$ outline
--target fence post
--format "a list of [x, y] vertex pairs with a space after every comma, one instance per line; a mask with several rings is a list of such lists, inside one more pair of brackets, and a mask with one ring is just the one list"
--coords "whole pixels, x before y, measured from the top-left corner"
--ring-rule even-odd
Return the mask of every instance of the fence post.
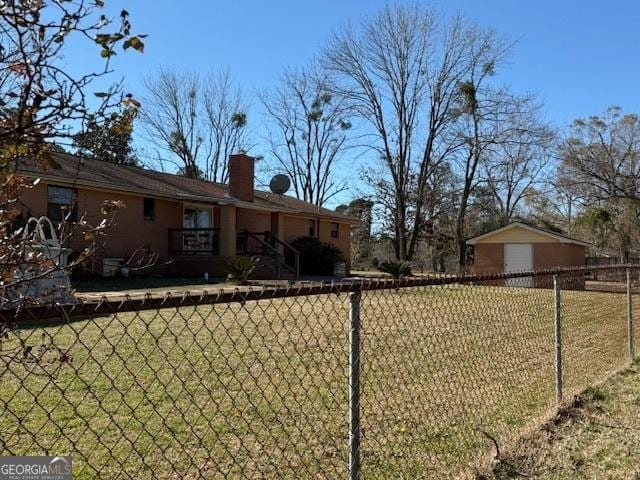
[[359, 480], [360, 476], [360, 443], [361, 437], [360, 418], [360, 309], [361, 293], [359, 291], [349, 293], [349, 301], [350, 305], [349, 316], [350, 327], [349, 336], [349, 480]]
[[628, 342], [628, 346], [630, 361], [634, 363], [635, 357], [634, 334], [633, 325], [633, 315], [632, 292], [631, 269], [627, 268], [626, 272], [627, 292], [627, 326]]
[[555, 373], [556, 393], [557, 403], [561, 405], [563, 397], [563, 380], [562, 375], [563, 371], [562, 358], [562, 342], [561, 319], [561, 302], [559, 277], [557, 274], [553, 276], [554, 297], [555, 315], [554, 329], [555, 331]]

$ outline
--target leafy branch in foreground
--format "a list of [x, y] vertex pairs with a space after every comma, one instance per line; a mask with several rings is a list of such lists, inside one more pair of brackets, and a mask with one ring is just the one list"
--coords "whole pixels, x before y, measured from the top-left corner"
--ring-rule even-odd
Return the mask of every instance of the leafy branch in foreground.
[[[91, 91], [92, 82], [110, 73], [110, 58], [114, 56], [118, 47], [143, 50], [142, 35], [132, 35], [128, 11], [123, 10], [117, 20], [109, 18], [103, 11], [104, 2], [59, 2], [53, 1], [25, 2], [14, 0], [0, 3], [0, 170], [4, 181], [20, 159], [30, 158], [48, 166], [55, 166], [50, 154], [52, 142], [62, 143], [71, 139], [78, 130], [83, 131], [89, 122], [101, 123], [108, 111], [122, 102], [120, 87], [117, 83], [103, 92]], [[75, 43], [83, 39], [90, 45], [97, 46], [104, 61], [102, 67], [75, 75], [67, 70], [61, 60], [71, 41]], [[138, 102], [128, 97], [128, 102], [135, 108], [140, 107]]]
[[[24, 162], [33, 162], [46, 168], [54, 168], [58, 166], [52, 154], [62, 144], [69, 143], [77, 133], [85, 131], [89, 124], [101, 125], [115, 107], [122, 106], [134, 112], [141, 106], [131, 95], [123, 97], [119, 83], [103, 91], [94, 91], [95, 81], [111, 73], [110, 61], [118, 49], [144, 51], [143, 35], [133, 34], [128, 12], [123, 9], [116, 18], [108, 18], [103, 0], [78, 0], [74, 2], [49, 0], [33, 1], [7, 0], [0, 3], [0, 188], [0, 297], [4, 303], [10, 290], [15, 291], [17, 273], [21, 279], [36, 278], [60, 267], [44, 254], [34, 252], [32, 245], [35, 238], [23, 236], [17, 221], [21, 216], [20, 199], [25, 189], [33, 187], [33, 182], [19, 177], [19, 166]], [[59, 238], [66, 239], [72, 233], [84, 235], [89, 245], [80, 255], [81, 259], [93, 252], [95, 235], [104, 232], [113, 213], [110, 207], [99, 225], [89, 226], [83, 218], [73, 223], [69, 215], [57, 227]], [[69, 44], [86, 43], [87, 49], [94, 48], [103, 60], [101, 67], [74, 74], [63, 63]]]

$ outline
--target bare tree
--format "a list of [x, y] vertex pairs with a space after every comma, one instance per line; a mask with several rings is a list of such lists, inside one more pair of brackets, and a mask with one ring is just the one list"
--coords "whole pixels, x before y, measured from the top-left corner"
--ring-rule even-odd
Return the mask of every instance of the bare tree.
[[551, 229], [557, 229], [569, 234], [573, 233], [576, 218], [585, 204], [587, 197], [586, 193], [569, 178], [563, 175], [561, 171], [561, 166], [555, 166], [555, 170], [548, 182], [543, 183], [537, 188], [533, 188], [533, 192], [524, 199], [528, 216], [537, 222]]
[[482, 176], [489, 190], [493, 195], [496, 201], [500, 217], [506, 222], [510, 222], [529, 198], [540, 193], [548, 183], [548, 168], [551, 164], [555, 137], [554, 131], [537, 117], [536, 107], [525, 115], [517, 115], [505, 121], [511, 124], [507, 129], [512, 132], [511, 137], [497, 144], [492, 150], [488, 160], [483, 166]]
[[[420, 222], [421, 228], [420, 233], [416, 237], [413, 253], [417, 251], [420, 243], [441, 244], [446, 237], [450, 241], [449, 229], [450, 218], [452, 213], [452, 202], [456, 185], [456, 180], [448, 163], [440, 162], [431, 174], [430, 180], [423, 189], [419, 198], [417, 176], [413, 175], [409, 180], [407, 186], [405, 204], [408, 212], [414, 212], [419, 200], [422, 206]], [[363, 170], [363, 177], [373, 190], [371, 198], [375, 199], [378, 215], [381, 220], [381, 231], [386, 234], [394, 232], [396, 218], [397, 200], [396, 190], [392, 181], [391, 182], [380, 168]], [[394, 238], [393, 247], [397, 258], [398, 256], [397, 243]]]
[[[499, 151], [505, 148], [511, 148], [521, 142], [524, 133], [529, 127], [525, 126], [535, 109], [530, 96], [516, 96], [504, 88], [495, 88], [488, 82], [496, 63], [490, 59], [499, 59], [504, 50], [496, 56], [489, 43], [479, 51], [470, 73], [469, 80], [461, 84], [461, 114], [458, 120], [458, 129], [456, 135], [460, 140], [462, 147], [455, 152], [454, 160], [462, 181], [456, 217], [455, 237], [458, 244], [458, 260], [461, 271], [465, 267], [467, 254], [466, 238], [467, 234], [467, 216], [469, 204], [477, 187], [485, 183], [482, 174], [483, 166], [489, 164]], [[519, 117], [518, 121], [512, 120]]]
[[158, 147], [173, 155], [178, 159], [175, 165], [179, 168], [183, 175], [194, 178], [202, 177], [202, 172], [198, 164], [204, 144], [202, 122], [198, 114], [200, 99], [200, 79], [192, 73], [180, 73], [172, 70], [162, 69], [155, 76], [145, 79], [146, 96], [144, 99], [145, 107], [141, 112], [141, 119], [144, 124], [151, 139]]
[[[438, 168], [461, 143], [450, 133], [459, 116], [460, 87], [482, 63], [496, 65], [506, 51], [492, 32], [482, 31], [459, 17], [445, 21], [430, 10], [415, 6], [387, 6], [376, 17], [363, 19], [359, 26], [348, 25], [333, 37], [325, 51], [325, 65], [335, 75], [338, 92], [352, 103], [359, 115], [371, 127], [373, 148], [377, 157], [382, 160], [393, 195], [393, 203], [390, 207], [394, 247], [398, 259], [411, 259], [421, 234], [428, 224], [425, 215], [427, 192]], [[415, 204], [411, 205], [410, 196], [415, 197]]]
[[242, 90], [234, 85], [228, 71], [220, 74], [208, 77], [204, 86], [203, 106], [206, 117], [206, 127], [210, 133], [207, 139], [209, 153], [205, 161], [205, 178], [210, 181], [222, 183], [226, 183], [228, 179], [228, 167], [227, 160], [230, 154], [249, 148], [246, 136], [247, 116], [248, 104]]
[[592, 116], [587, 119], [579, 119], [573, 122], [569, 133], [559, 147], [561, 161], [568, 178], [587, 195], [589, 205], [582, 217], [582, 223], [597, 228], [606, 224], [614, 235], [607, 235], [608, 244], [614, 246], [619, 250], [621, 259], [628, 260], [638, 237], [640, 190], [640, 117], [635, 114], [623, 114], [619, 107], [611, 107], [601, 116]]
[[617, 198], [640, 199], [640, 117], [635, 114], [623, 114], [619, 107], [611, 107], [601, 116], [592, 116], [587, 119], [574, 120], [569, 133], [559, 147], [560, 156], [568, 175], [574, 178], [575, 183], [590, 191], [593, 196], [602, 199]]
[[270, 124], [269, 133], [270, 150], [274, 160], [271, 166], [272, 170], [284, 172], [291, 178], [294, 192], [298, 198], [321, 206], [346, 188], [345, 178], [339, 178], [336, 171], [349, 145], [348, 133], [351, 128], [350, 116], [353, 112], [344, 98], [336, 94], [328, 76], [314, 65], [298, 71], [290, 70], [283, 74], [280, 83], [274, 90], [264, 93], [261, 97]]
[[240, 89], [235, 87], [228, 72], [224, 72], [203, 77], [191, 72], [181, 72], [166, 68], [158, 71], [154, 76], [146, 78], [144, 82], [146, 92], [141, 113], [141, 118], [149, 138], [159, 149], [170, 155], [169, 161], [185, 176], [223, 183], [228, 179], [226, 160], [229, 154], [247, 148], [244, 136], [247, 123], [247, 105]]

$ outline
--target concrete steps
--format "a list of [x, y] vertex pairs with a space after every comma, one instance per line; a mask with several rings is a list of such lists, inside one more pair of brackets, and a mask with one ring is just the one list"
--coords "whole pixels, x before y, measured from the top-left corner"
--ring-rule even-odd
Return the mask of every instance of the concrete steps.
[[270, 279], [291, 280], [295, 280], [295, 274], [288, 267], [283, 264], [280, 265], [280, 274], [278, 277], [277, 261], [274, 257], [263, 255], [262, 256], [256, 255], [260, 260], [260, 263], [255, 272], [253, 277], [257, 279]]

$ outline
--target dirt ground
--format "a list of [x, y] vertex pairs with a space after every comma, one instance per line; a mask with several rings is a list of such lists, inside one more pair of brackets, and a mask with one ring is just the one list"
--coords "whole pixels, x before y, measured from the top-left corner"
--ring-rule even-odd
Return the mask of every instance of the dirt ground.
[[577, 398], [575, 404], [537, 432], [519, 442], [516, 448], [497, 465], [492, 473], [479, 478], [495, 480], [532, 478], [546, 480], [575, 479], [640, 479], [640, 391], [640, 364], [636, 364], [629, 369], [613, 377], [599, 387], [590, 389], [583, 395]]

